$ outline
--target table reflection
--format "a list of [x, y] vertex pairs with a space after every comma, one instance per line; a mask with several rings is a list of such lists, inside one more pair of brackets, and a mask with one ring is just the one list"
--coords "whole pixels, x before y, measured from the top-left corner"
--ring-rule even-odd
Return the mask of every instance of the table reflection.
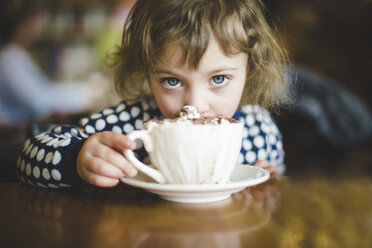
[[[240, 236], [243, 234], [248, 234], [264, 226], [269, 221], [270, 215], [256, 203], [248, 192], [240, 193], [240, 201], [231, 198], [220, 202], [200, 205], [192, 205], [173, 203], [167, 203], [148, 208], [141, 213], [135, 209], [130, 213], [123, 213], [122, 206], [111, 207], [107, 207], [102, 213], [98, 222], [96, 231], [93, 236], [100, 237], [92, 245], [95, 247], [101, 247], [112, 241], [112, 246], [118, 245], [123, 242], [132, 244], [132, 247], [240, 247]], [[128, 236], [122, 234], [130, 234], [128, 240]]]
[[275, 182], [269, 182], [253, 187], [247, 188], [225, 200], [213, 203], [195, 204], [183, 204], [166, 201], [144, 190], [121, 184], [114, 188], [105, 189], [95, 188], [60, 190], [39, 189], [17, 183], [0, 183], [0, 193], [3, 204], [0, 204], [0, 247], [149, 247], [278, 247], [282, 248], [301, 247], [372, 247], [372, 179], [368, 176], [355, 178], [329, 178], [315, 177], [304, 179], [283, 178]]
[[201, 204], [187, 204], [168, 202], [161, 199], [156, 196], [144, 191], [125, 186], [120, 186], [112, 190], [89, 188], [82, 191], [67, 190], [62, 192], [37, 189], [22, 185], [19, 186], [17, 200], [21, 202], [18, 214], [32, 222], [32, 227], [36, 230], [34, 239], [42, 238], [44, 243], [55, 242], [74, 246], [101, 247], [121, 247], [124, 243], [126, 247], [241, 247], [241, 236], [253, 235], [258, 230], [266, 226], [275, 207], [279, 196], [275, 183], [270, 183], [270, 186], [256, 187], [244, 190], [223, 201]]

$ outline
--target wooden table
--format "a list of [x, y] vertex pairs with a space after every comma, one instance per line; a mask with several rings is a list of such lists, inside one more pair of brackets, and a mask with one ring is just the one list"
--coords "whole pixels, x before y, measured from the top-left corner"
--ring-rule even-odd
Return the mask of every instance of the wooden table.
[[328, 178], [315, 176], [304, 179], [283, 178], [275, 182], [269, 182], [233, 195], [229, 199], [214, 203], [193, 205], [168, 202], [148, 192], [122, 184], [110, 189], [88, 188], [61, 191], [35, 188], [19, 183], [0, 183], [0, 247], [156, 247], [312, 247], [372, 247], [372, 180], [371, 176]]

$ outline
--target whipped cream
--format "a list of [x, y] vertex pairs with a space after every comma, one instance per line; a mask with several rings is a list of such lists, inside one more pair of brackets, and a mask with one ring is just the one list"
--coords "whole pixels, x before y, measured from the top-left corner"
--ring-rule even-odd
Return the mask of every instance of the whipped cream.
[[182, 107], [181, 110], [176, 116], [178, 120], [185, 120], [196, 119], [200, 119], [201, 117], [201, 115], [194, 106], [190, 105], [186, 105]]
[[232, 123], [236, 123], [239, 121], [237, 121], [232, 118], [226, 117], [222, 117], [202, 116], [197, 110], [194, 106], [188, 105], [186, 105], [182, 107], [180, 112], [176, 114], [176, 121], [192, 121], [193, 124], [210, 124], [215, 125]]
[[186, 105], [181, 108], [180, 112], [175, 115], [175, 118], [171, 119], [165, 119], [161, 121], [152, 119], [145, 123], [145, 128], [150, 129], [154, 126], [161, 124], [166, 125], [166, 126], [171, 124], [178, 123], [186, 125], [200, 124], [201, 125], [221, 125], [235, 123], [239, 123], [239, 121], [229, 117], [206, 116], [202, 116], [194, 106]]

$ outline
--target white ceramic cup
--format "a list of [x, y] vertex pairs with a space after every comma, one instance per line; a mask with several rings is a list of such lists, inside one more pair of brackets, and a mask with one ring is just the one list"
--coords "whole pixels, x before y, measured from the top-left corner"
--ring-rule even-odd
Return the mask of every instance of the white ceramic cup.
[[133, 140], [139, 139], [143, 141], [145, 148], [149, 155], [152, 167], [143, 163], [136, 158], [132, 150], [125, 150], [124, 153], [126, 157], [138, 170], [152, 178], [159, 183], [182, 184], [205, 184], [224, 183], [228, 182], [237, 161], [241, 147], [242, 135], [243, 127], [242, 123], [204, 124], [194, 124], [189, 121], [165, 121], [151, 124], [147, 130], [135, 131], [128, 134], [128, 137]]

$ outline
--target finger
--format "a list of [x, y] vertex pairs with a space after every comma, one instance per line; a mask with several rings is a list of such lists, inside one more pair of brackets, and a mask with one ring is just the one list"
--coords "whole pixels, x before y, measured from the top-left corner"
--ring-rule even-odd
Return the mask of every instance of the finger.
[[269, 164], [267, 160], [257, 160], [254, 164], [253, 166], [256, 166], [260, 168], [267, 168], [265, 167], [269, 166]]
[[104, 145], [100, 145], [98, 150], [97, 148], [93, 154], [93, 156], [94, 156], [101, 159], [110, 164], [117, 167], [120, 170], [126, 175], [133, 177], [137, 174], [137, 171], [133, 165], [120, 153], [115, 150], [114, 150], [109, 147]]
[[120, 181], [119, 179], [112, 178], [92, 173], [89, 173], [89, 174], [86, 179], [86, 181], [94, 185], [101, 187], [112, 187], [117, 185]]
[[117, 179], [121, 178], [125, 175], [123, 171], [116, 166], [98, 157], [94, 157], [91, 161], [90, 166], [86, 169], [91, 173], [92, 173], [106, 177]]
[[100, 142], [121, 152], [122, 151], [125, 149], [129, 149], [134, 150], [136, 147], [136, 142], [128, 138], [126, 135], [114, 133], [115, 132], [103, 132], [98, 138]]
[[92, 184], [96, 186], [105, 187], [112, 187], [116, 185], [120, 181], [116, 178], [107, 177], [100, 175], [96, 174], [90, 171], [85, 167], [78, 167], [77, 170], [79, 176], [87, 182]]
[[279, 175], [279, 171], [277, 167], [275, 166], [268, 166], [266, 169], [269, 171], [271, 179], [272, 178], [277, 178]]

